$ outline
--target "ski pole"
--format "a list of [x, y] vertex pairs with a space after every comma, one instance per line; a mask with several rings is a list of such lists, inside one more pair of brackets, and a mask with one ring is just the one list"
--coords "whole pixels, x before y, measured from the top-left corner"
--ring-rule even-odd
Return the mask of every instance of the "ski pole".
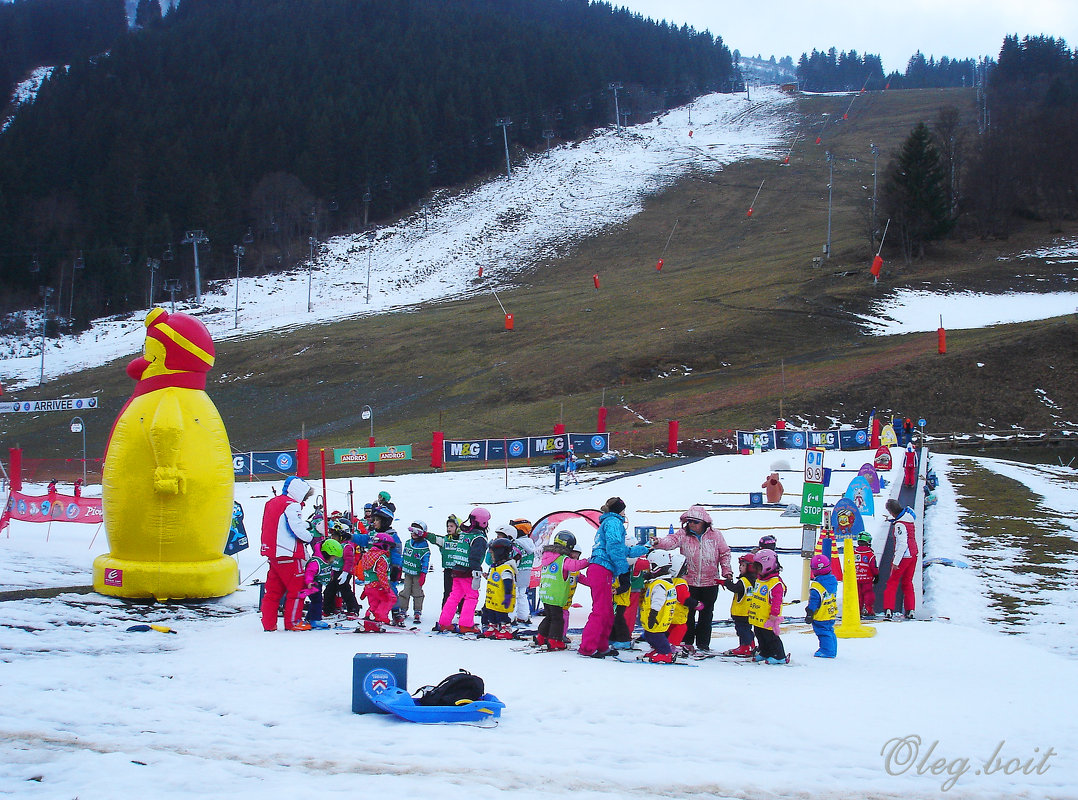
[[264, 565], [268, 563], [269, 558], [264, 558], [260, 564], [245, 577], [240, 581], [241, 586], [244, 583], [256, 572]]

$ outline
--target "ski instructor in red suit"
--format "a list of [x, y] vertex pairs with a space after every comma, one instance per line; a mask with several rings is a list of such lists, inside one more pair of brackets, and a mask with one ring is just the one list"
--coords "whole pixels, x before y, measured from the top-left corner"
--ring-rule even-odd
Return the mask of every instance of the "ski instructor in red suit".
[[269, 566], [261, 608], [263, 629], [267, 631], [276, 631], [277, 615], [282, 595], [286, 597], [284, 612], [284, 630], [310, 630], [308, 625], [298, 620], [301, 600], [299, 593], [305, 586], [303, 571], [306, 558], [305, 544], [313, 539], [313, 534], [303, 522], [301, 510], [303, 502], [313, 494], [313, 489], [303, 480], [295, 476], [285, 479], [282, 493], [269, 500], [265, 506], [262, 523], [261, 554], [268, 558]]
[[917, 463], [917, 456], [912, 443], [907, 445], [903, 460], [904, 474], [903, 486], [913, 487], [916, 483]]

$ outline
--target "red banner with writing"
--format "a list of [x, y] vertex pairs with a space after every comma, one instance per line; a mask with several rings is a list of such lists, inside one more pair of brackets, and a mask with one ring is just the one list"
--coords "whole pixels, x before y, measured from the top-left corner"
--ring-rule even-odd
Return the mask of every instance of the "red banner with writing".
[[0, 521], [0, 530], [10, 519], [27, 522], [68, 522], [97, 524], [103, 522], [101, 498], [93, 498], [63, 494], [55, 492], [40, 496], [32, 495], [12, 490]]

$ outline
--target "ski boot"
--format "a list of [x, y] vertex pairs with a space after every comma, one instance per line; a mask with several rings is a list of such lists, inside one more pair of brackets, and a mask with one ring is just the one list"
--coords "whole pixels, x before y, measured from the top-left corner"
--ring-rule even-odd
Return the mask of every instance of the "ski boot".
[[633, 649], [633, 643], [630, 641], [624, 641], [622, 642], [611, 642], [610, 645], [612, 649], [619, 650], [629, 650]]
[[331, 628], [331, 625], [327, 622], [323, 620], [317, 620], [310, 622], [311, 629], [316, 629], [323, 630]]
[[308, 631], [312, 629], [312, 626], [306, 622], [302, 621], [296, 623], [292, 626], [291, 630], [296, 631]]
[[768, 657], [765, 662], [770, 665], [782, 665], [789, 664], [790, 660], [790, 656], [788, 653], [784, 659], [780, 659], [773, 657]]
[[883, 612], [884, 616], [884, 620], [889, 621], [893, 620], [893, 612], [888, 609]]
[[551, 639], [547, 639], [546, 644], [548, 650], [555, 651], [564, 651], [567, 647], [565, 642]]
[[511, 625], [502, 625], [495, 631], [493, 639], [502, 640], [510, 640], [514, 638], [514, 634]]
[[418, 626], [421, 622], [421, 614], [419, 613], [415, 613], [413, 617], [413, 624]]
[[368, 618], [364, 618], [362, 629], [365, 632], [383, 632], [384, 629], [381, 623], [376, 620]]
[[537, 646], [543, 646], [548, 644], [548, 640], [545, 636], [540, 634], [536, 634], [533, 638], [533, 643]]
[[914, 612], [915, 611], [909, 610], [904, 613], [904, 618], [907, 620], [911, 620], [915, 619]]
[[493, 626], [489, 626], [482, 630], [481, 635], [483, 638], [492, 639], [496, 637], [497, 629]]
[[653, 663], [673, 663], [675, 658], [673, 653], [662, 654], [657, 651], [650, 651], [645, 657], [646, 660]]

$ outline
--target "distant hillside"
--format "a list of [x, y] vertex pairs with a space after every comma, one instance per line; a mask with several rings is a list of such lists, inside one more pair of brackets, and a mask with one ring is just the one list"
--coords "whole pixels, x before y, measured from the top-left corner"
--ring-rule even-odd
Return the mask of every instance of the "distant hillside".
[[[55, 283], [80, 252], [84, 262], [74, 314], [80, 319], [130, 307], [132, 297], [144, 295], [149, 278], [145, 260], [174, 254], [186, 229], [203, 229], [217, 249], [202, 254], [205, 277], [232, 267], [231, 243], [245, 242], [256, 260], [288, 266], [307, 255], [307, 237], [361, 227], [365, 219], [395, 214], [435, 187], [455, 185], [504, 166], [507, 136], [510, 153], [580, 136], [615, 119], [614, 85], [623, 122], [631, 124], [707, 91], [735, 86], [738, 76], [728, 49], [711, 35], [648, 20], [626, 10], [584, 0], [448, 0], [435, 3], [413, 0], [185, 0], [171, 14], [118, 42], [106, 57], [73, 63], [67, 75], [55, 75], [0, 138], [0, 277], [10, 293], [8, 302], [36, 300], [38, 284]], [[165, 260], [159, 278], [179, 277], [178, 265]]]

